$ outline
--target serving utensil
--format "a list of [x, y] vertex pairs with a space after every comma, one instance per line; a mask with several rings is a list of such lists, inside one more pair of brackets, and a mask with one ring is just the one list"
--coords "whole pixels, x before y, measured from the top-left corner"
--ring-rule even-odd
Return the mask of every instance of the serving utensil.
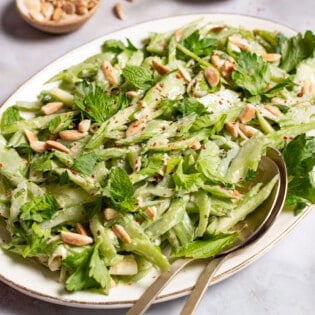
[[[78, 14], [73, 13], [67, 14], [66, 18], [62, 18], [54, 20], [44, 18], [46, 13], [42, 14], [41, 8], [37, 8], [35, 2], [32, 9], [32, 5], [27, 6], [27, 1], [31, 3], [32, 0], [15, 0], [16, 8], [22, 19], [35, 28], [48, 33], [59, 34], [68, 33], [74, 31], [79, 28], [92, 17], [100, 5], [101, 1], [95, 1], [95, 5], [91, 8], [83, 10]], [[52, 14], [51, 12], [46, 14]], [[47, 4], [51, 5], [50, 3]]]
[[[239, 223], [236, 227], [237, 230], [241, 231], [238, 239], [231, 247], [220, 253], [220, 255], [210, 261], [200, 275], [190, 296], [187, 300], [181, 314], [184, 315], [193, 314], [201, 299], [206, 289], [213, 278], [215, 272], [223, 262], [230, 258], [238, 250], [260, 239], [273, 224], [278, 215], [282, 210], [286, 195], [287, 189], [287, 178], [286, 165], [280, 152], [272, 148], [267, 148], [266, 156], [263, 156], [259, 164], [258, 170], [259, 174], [259, 181], [265, 184], [269, 182], [274, 176], [278, 175], [279, 179], [268, 199], [251, 214], [246, 217], [246, 219]], [[159, 278], [148, 288], [140, 298], [130, 309], [126, 315], [139, 315], [143, 314], [153, 302], [156, 297], [173, 277], [188, 264], [195, 260], [194, 258], [183, 258], [175, 261], [171, 266], [169, 271], [161, 274]]]

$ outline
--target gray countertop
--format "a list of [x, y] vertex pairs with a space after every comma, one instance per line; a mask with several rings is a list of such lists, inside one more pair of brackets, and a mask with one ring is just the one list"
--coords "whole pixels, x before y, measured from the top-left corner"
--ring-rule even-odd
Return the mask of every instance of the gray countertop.
[[[148, 0], [121, 1], [125, 9], [126, 20], [116, 19], [112, 9], [117, 0], [103, 0], [100, 8], [93, 18], [78, 31], [65, 35], [56, 36], [43, 33], [32, 28], [20, 19], [16, 12], [13, 0], [1, 0], [0, 5], [0, 104], [25, 81], [42, 68], [68, 51], [104, 34], [138, 23], [158, 18], [191, 13], [234, 13], [250, 15], [273, 20], [300, 31], [308, 29], [315, 31], [315, 0], [292, 1], [282, 0]], [[198, 309], [197, 314], [240, 314], [245, 315], [258, 314], [315, 314], [315, 229], [315, 212], [312, 212], [284, 239], [265, 255], [253, 264], [224, 281], [208, 289]], [[74, 315], [93, 314], [97, 315], [106, 314], [120, 315], [125, 313], [125, 310], [91, 310], [74, 308], [51, 304], [24, 295], [0, 282], [0, 314], [7, 315], [65, 314]], [[146, 314], [179, 314], [184, 298], [179, 298], [174, 300], [154, 305]]]

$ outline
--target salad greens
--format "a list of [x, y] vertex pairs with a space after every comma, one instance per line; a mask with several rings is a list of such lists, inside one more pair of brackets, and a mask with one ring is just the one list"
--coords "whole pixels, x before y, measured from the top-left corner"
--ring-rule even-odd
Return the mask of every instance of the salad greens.
[[296, 214], [315, 201], [315, 138], [309, 133], [315, 129], [315, 35], [311, 31], [288, 38], [284, 34], [262, 30], [250, 30], [224, 25], [214, 25], [202, 19], [174, 31], [150, 34], [143, 47], [138, 48], [130, 41], [106, 40], [99, 53], [58, 73], [46, 83], [35, 101], [18, 101], [2, 113], [0, 143], [0, 214], [11, 237], [9, 243], [1, 245], [4, 249], [25, 257], [36, 259], [53, 271], [58, 271], [67, 291], [93, 289], [108, 294], [112, 285], [121, 281], [138, 281], [152, 268], [168, 271], [170, 261], [179, 257], [205, 258], [215, 256], [236, 240], [238, 233], [232, 229], [269, 196], [277, 177], [264, 186], [257, 182], [257, 166], [267, 147], [272, 146], [282, 151], [288, 167], [289, 191], [285, 206]]

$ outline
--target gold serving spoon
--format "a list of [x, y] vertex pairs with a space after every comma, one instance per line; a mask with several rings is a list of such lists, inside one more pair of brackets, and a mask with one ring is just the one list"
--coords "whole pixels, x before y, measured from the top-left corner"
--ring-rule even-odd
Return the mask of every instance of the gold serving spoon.
[[[235, 251], [246, 246], [261, 238], [265, 233], [273, 224], [276, 218], [281, 211], [283, 207], [286, 196], [287, 188], [287, 176], [286, 165], [280, 152], [271, 148], [267, 148], [267, 154], [261, 158], [258, 169], [259, 174], [259, 181], [263, 183], [267, 183], [273, 178], [278, 175], [279, 179], [268, 199], [251, 214], [246, 217], [246, 219], [239, 223], [235, 228], [241, 232], [239, 238], [231, 247], [220, 253], [216, 258], [212, 259], [201, 273], [191, 294], [187, 300], [183, 309], [181, 315], [193, 314], [216, 271], [222, 263], [232, 256]], [[171, 266], [169, 271], [161, 274], [159, 278], [148, 288], [140, 298], [130, 309], [126, 315], [140, 315], [144, 313], [154, 301], [157, 296], [161, 291], [171, 280], [174, 276], [188, 264], [197, 259], [191, 258], [183, 258], [175, 261]]]

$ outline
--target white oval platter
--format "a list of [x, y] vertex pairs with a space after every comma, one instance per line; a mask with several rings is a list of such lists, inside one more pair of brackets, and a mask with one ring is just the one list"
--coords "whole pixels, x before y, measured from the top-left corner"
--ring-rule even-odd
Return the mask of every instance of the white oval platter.
[[[53, 303], [85, 308], [119, 308], [128, 307], [137, 300], [159, 274], [153, 271], [137, 284], [119, 285], [111, 290], [108, 296], [90, 292], [67, 293], [63, 288], [62, 284], [58, 282], [58, 275], [33, 262], [9, 254], [0, 250], [0, 280], [19, 291], [30, 296]], [[60, 71], [72, 65], [80, 62], [92, 55], [98, 53], [103, 42], [108, 39], [117, 39], [124, 40], [128, 38], [136, 45], [140, 47], [143, 40], [147, 37], [149, 32], [162, 32], [175, 29], [189, 22], [203, 17], [213, 23], [221, 23], [253, 29], [259, 28], [269, 30], [276, 30], [290, 36], [295, 35], [295, 31], [287, 27], [270, 21], [247, 16], [223, 14], [206, 14], [202, 15], [186, 15], [160, 19], [136, 25], [104, 36], [77, 48], [50, 64], [25, 83], [5, 102], [0, 110], [0, 114], [9, 106], [13, 105], [17, 100], [35, 100], [38, 93], [43, 87], [43, 83]], [[281, 239], [286, 235], [311, 211], [311, 206], [302, 212], [299, 216], [295, 216], [291, 213], [282, 213], [272, 228], [257, 242], [239, 251], [230, 259], [223, 264], [217, 272], [212, 284], [221, 281], [247, 266], [268, 251]], [[189, 294], [198, 276], [204, 265], [203, 263], [194, 263], [186, 268], [161, 292], [157, 301], [165, 301]], [[0, 237], [4, 238], [4, 231], [0, 231]]]

